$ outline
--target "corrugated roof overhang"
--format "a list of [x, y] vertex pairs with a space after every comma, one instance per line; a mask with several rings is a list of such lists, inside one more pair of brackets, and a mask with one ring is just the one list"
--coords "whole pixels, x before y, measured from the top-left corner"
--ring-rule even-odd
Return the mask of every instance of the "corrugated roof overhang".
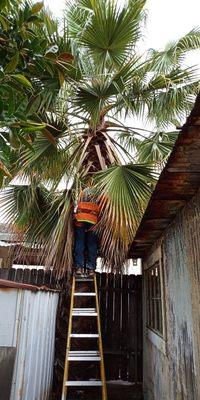
[[200, 187], [200, 95], [198, 95], [193, 109], [185, 124], [182, 128], [173, 150], [166, 165], [161, 174], [138, 229], [134, 240], [131, 246], [129, 254], [131, 258], [144, 258], [153, 244], [161, 235], [175, 217], [177, 213], [194, 195]]

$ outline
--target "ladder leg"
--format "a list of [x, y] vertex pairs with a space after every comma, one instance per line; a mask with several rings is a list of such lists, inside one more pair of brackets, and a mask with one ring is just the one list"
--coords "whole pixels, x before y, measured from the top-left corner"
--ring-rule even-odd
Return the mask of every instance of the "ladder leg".
[[107, 400], [107, 391], [106, 382], [105, 369], [104, 362], [103, 349], [101, 332], [100, 313], [98, 297], [98, 292], [96, 276], [95, 274], [94, 278], [94, 282], [96, 297], [96, 302], [97, 318], [97, 322], [99, 338], [99, 352], [101, 357], [100, 366], [101, 375], [102, 385], [102, 400]]
[[72, 327], [72, 315], [74, 303], [75, 282], [75, 276], [73, 276], [72, 286], [71, 295], [71, 302], [70, 306], [69, 323], [68, 330], [67, 343], [66, 352], [65, 363], [64, 374], [63, 383], [62, 396], [62, 400], [66, 400], [67, 393], [67, 389], [66, 382], [68, 381], [69, 367], [69, 355], [71, 339]]

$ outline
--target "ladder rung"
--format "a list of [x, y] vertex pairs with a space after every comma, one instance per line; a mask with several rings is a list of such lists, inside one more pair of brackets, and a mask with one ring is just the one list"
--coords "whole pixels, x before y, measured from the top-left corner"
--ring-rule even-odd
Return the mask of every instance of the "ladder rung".
[[69, 351], [69, 355], [99, 355], [99, 351], [97, 350], [79, 350], [81, 351], [77, 350], [71, 350], [73, 351]]
[[96, 296], [96, 293], [94, 292], [78, 292], [74, 293], [74, 296]]
[[65, 386], [102, 386], [102, 381], [94, 381], [90, 380], [92, 381], [67, 381], [65, 384]]
[[70, 337], [75, 338], [99, 338], [99, 334], [71, 334]]
[[71, 355], [73, 356], [69, 356], [68, 359], [70, 361], [101, 361], [101, 357], [99, 356], [89, 356], [91, 355], [85, 356], [80, 356], [76, 355], [78, 356]]
[[94, 281], [93, 278], [76, 278], [76, 280], [75, 278], [76, 282], [93, 282]]
[[97, 313], [95, 312], [88, 312], [90, 311], [86, 312], [78, 311], [73, 311], [72, 314], [72, 316], [97, 316]]
[[92, 307], [93, 308], [89, 307], [77, 307], [72, 309], [74, 310], [72, 311], [77, 311], [92, 312], [96, 312], [96, 308]]
[[97, 316], [97, 313], [95, 308], [74, 308], [72, 314], [72, 316]]
[[68, 360], [71, 361], [101, 361], [101, 359], [99, 351], [93, 350], [91, 351], [70, 351], [68, 356]]
[[82, 361], [86, 362], [90, 361], [94, 361], [98, 362], [102, 360], [101, 359], [100, 356], [95, 356], [91, 357], [91, 356], [86, 357], [80, 356], [69, 356], [68, 359], [68, 361], [76, 361], [78, 362]]
[[77, 311], [90, 312], [96, 312], [96, 308], [92, 307], [77, 307], [73, 308], [73, 311]]

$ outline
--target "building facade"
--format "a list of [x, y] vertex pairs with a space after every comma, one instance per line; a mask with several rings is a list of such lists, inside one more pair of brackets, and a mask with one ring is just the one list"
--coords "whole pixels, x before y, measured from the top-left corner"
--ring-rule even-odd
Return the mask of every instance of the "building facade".
[[183, 210], [179, 212], [174, 221], [159, 240], [157, 240], [143, 263], [144, 285], [143, 289], [144, 329], [144, 393], [147, 400], [200, 400], [200, 289], [200, 190]]
[[143, 273], [143, 333], [144, 337], [143, 346], [144, 355], [143, 362], [144, 400], [200, 400], [200, 394], [200, 97], [198, 95], [194, 108], [182, 129], [173, 150], [156, 186], [137, 232], [130, 252], [132, 257], [141, 257]]

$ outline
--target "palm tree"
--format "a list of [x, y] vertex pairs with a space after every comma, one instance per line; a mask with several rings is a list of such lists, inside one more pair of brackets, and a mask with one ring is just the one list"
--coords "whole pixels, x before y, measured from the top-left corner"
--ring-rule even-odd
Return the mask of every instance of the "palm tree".
[[[44, 248], [44, 264], [54, 267], [59, 277], [71, 272], [73, 236], [72, 204], [77, 198], [81, 190], [92, 176], [94, 186], [101, 194], [101, 218], [96, 228], [101, 240], [101, 254], [105, 265], [114, 270], [121, 270], [126, 262], [129, 248], [155, 182], [155, 169], [163, 165], [171, 150], [177, 135], [175, 128], [181, 121], [191, 108], [199, 87], [196, 68], [183, 68], [184, 57], [187, 52], [200, 47], [200, 29], [194, 29], [178, 41], [169, 45], [161, 52], [152, 49], [142, 56], [138, 49], [146, 16], [144, 8], [146, 0], [130, 0], [120, 8], [115, 0], [78, 0], [67, 2], [62, 32], [58, 30], [57, 24], [42, 9], [38, 12], [43, 25], [31, 23], [31, 28], [37, 37], [44, 34], [49, 47], [42, 50], [39, 62], [38, 51], [30, 42], [31, 59], [22, 71], [23, 78], [29, 81], [25, 84], [31, 86], [30, 92], [23, 90], [22, 111], [15, 113], [14, 121], [7, 123], [5, 117], [2, 123], [2, 155], [6, 161], [2, 170], [5, 176], [5, 186], [14, 177], [28, 180], [28, 184], [18, 186], [10, 184], [3, 197], [3, 208], [8, 221], [13, 221], [23, 232], [23, 240]], [[134, 118], [139, 117], [151, 123], [155, 127], [152, 131], [126, 126], [126, 116]], [[15, 3], [18, 22], [20, 18], [21, 7]], [[59, 190], [59, 183], [64, 181], [65, 189]], [[24, 14], [27, 7], [35, 7], [25, 4], [23, 10]], [[4, 35], [9, 36], [7, 30]]]

